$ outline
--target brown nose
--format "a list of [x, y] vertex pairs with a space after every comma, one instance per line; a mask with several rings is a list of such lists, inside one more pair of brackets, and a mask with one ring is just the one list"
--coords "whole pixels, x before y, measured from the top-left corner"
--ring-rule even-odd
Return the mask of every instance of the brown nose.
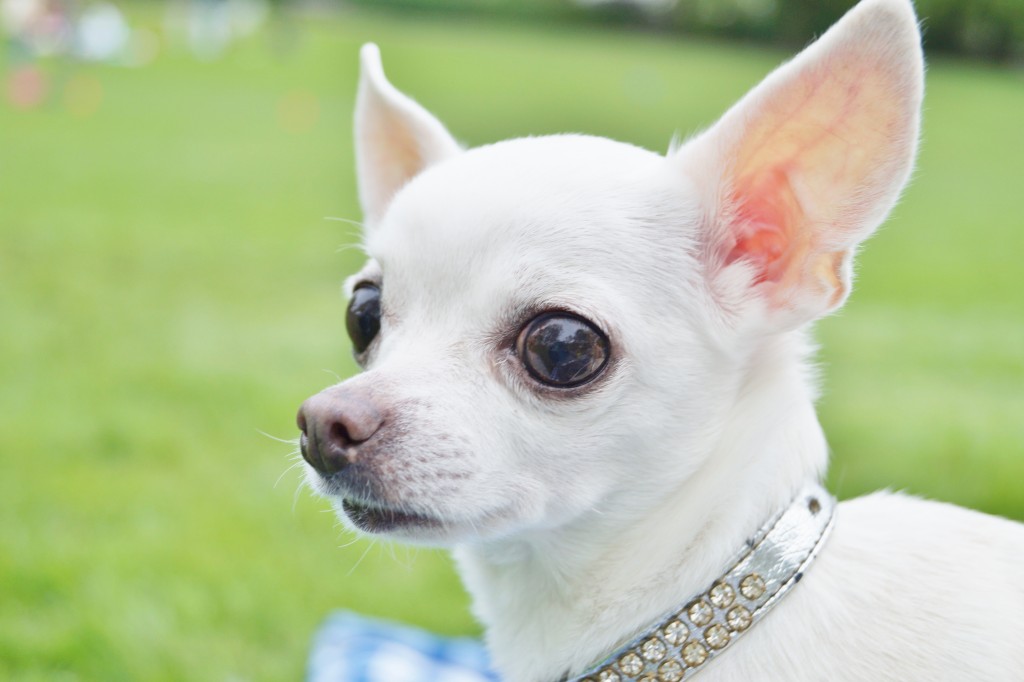
[[328, 475], [339, 471], [354, 461], [358, 445], [367, 441], [379, 430], [383, 422], [382, 413], [366, 393], [357, 389], [349, 389], [339, 385], [330, 388], [306, 400], [301, 406], [297, 416], [297, 424], [301, 432], [300, 447], [303, 458], [321, 474]]

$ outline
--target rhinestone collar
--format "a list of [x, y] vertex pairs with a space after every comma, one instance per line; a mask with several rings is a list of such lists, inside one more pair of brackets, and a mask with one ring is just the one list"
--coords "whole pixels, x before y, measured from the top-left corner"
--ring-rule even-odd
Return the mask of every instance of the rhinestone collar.
[[669, 613], [655, 625], [586, 672], [573, 678], [565, 678], [564, 682], [677, 682], [691, 679], [756, 623], [798, 583], [824, 543], [833, 525], [836, 504], [834, 498], [816, 482], [802, 488], [789, 507], [762, 527], [749, 539], [728, 570], [705, 591]]

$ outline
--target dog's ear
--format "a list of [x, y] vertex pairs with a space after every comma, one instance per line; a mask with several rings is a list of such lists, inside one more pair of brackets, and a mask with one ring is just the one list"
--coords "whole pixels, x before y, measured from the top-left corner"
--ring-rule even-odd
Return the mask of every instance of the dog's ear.
[[852, 258], [857, 245], [885, 219], [910, 175], [916, 150], [923, 88], [923, 60], [916, 20], [910, 0], [863, 0], [817, 41], [765, 79], [706, 132], [685, 146], [677, 158], [697, 183], [706, 202], [704, 234], [709, 276], [724, 301], [760, 300], [768, 320], [776, 328], [792, 328], [833, 311], [841, 305], [850, 291]]
[[460, 146], [437, 119], [413, 100], [399, 91], [386, 80], [377, 46], [369, 42], [360, 51], [361, 70], [355, 113], [355, 142], [359, 195], [366, 223], [371, 225], [380, 218], [395, 193], [406, 183], [428, 166], [458, 153]]

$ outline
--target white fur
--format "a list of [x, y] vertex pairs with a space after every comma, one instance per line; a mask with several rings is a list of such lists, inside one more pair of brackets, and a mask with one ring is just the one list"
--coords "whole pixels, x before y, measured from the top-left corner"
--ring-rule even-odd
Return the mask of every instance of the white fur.
[[[384, 317], [381, 332], [365, 359], [366, 371], [343, 385], [389, 408], [380, 447], [362, 446], [383, 487], [380, 503], [444, 520], [441, 529], [395, 531], [397, 539], [452, 546], [498, 669], [512, 682], [542, 682], [582, 670], [719, 575], [747, 536], [787, 503], [803, 482], [824, 474], [828, 448], [813, 407], [816, 394], [807, 324], [841, 305], [850, 288], [852, 253], [886, 216], [911, 172], [922, 91], [922, 57], [910, 0], [866, 0], [817, 42], [766, 79], [714, 127], [665, 157], [618, 142], [581, 136], [526, 138], [463, 151], [437, 120], [386, 82], [375, 47], [364, 48], [356, 136], [369, 263], [349, 284], [367, 280], [382, 284]], [[701, 675], [713, 680], [1014, 680], [1024, 675], [1024, 527], [954, 507], [887, 493], [840, 504], [835, 532], [807, 576], [770, 616]], [[533, 383], [509, 341], [533, 311], [561, 307], [576, 311], [601, 327], [610, 337], [614, 357], [602, 378], [566, 396]], [[790, 201], [782, 227], [752, 217], [746, 196], [775, 201], [758, 183], [773, 172]], [[784, 258], [757, 245], [781, 235], [788, 239]], [[334, 490], [311, 471], [310, 482], [326, 494]]]

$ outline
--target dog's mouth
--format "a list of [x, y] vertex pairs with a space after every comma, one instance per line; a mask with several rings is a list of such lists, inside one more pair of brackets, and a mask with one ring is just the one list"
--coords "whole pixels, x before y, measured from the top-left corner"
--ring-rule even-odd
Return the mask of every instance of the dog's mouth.
[[341, 505], [344, 512], [356, 527], [367, 533], [383, 533], [403, 529], [418, 529], [437, 528], [442, 525], [438, 519], [414, 513], [379, 506], [348, 498], [344, 498]]

